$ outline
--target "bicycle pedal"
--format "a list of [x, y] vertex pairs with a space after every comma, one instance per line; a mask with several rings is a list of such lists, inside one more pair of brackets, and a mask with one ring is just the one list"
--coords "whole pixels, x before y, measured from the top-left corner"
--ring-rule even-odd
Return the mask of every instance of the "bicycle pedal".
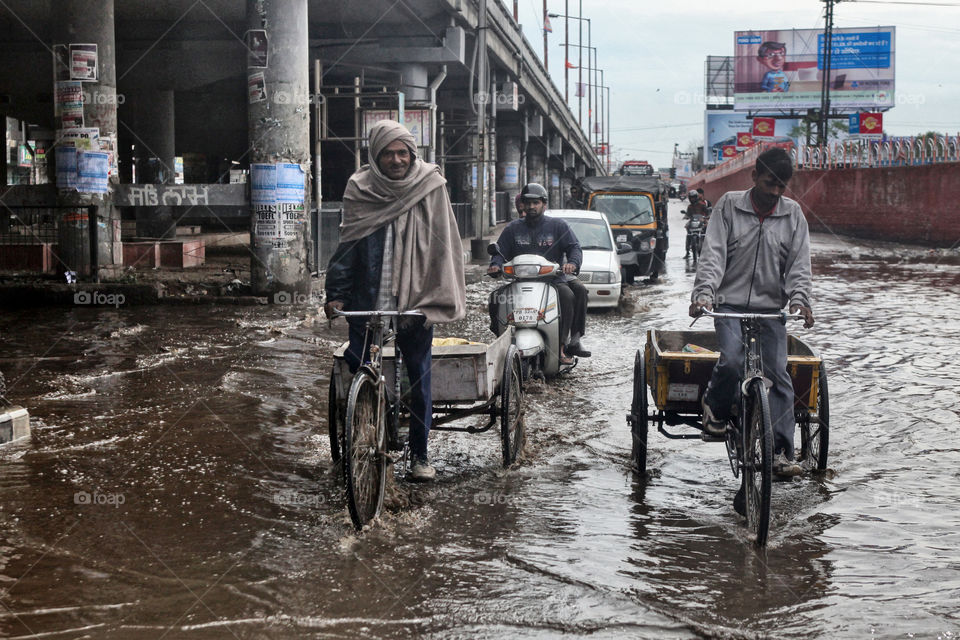
[[725, 435], [712, 435], [705, 432], [701, 430], [700, 436], [701, 440], [705, 442], [723, 442], [727, 439]]

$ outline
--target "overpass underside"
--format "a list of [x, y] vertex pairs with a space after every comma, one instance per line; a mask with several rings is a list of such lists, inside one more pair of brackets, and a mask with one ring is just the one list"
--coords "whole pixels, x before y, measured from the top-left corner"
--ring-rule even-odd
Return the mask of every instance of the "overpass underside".
[[[367, 161], [365, 133], [375, 120], [401, 117], [418, 138], [422, 156], [442, 166], [453, 202], [470, 204], [469, 234], [481, 233], [498, 218], [512, 214], [512, 199], [525, 181], [539, 181], [549, 189], [552, 206], [561, 206], [572, 179], [602, 172], [602, 165], [533, 50], [499, 0], [487, 0], [486, 28], [481, 30], [481, 0], [372, 0], [360, 3], [325, 0], [8, 0], [0, 9], [0, 26], [6, 35], [0, 47], [0, 107], [7, 117], [7, 152], [0, 167], [4, 184], [19, 185], [1, 195], [4, 206], [98, 207], [101, 223], [94, 246], [82, 216], [58, 231], [65, 268], [88, 273], [90, 262], [105, 271], [119, 262], [120, 219], [135, 219], [138, 238], [172, 238], [179, 222], [251, 229], [255, 288], [263, 292], [304, 288], [311, 208], [339, 201], [350, 173]], [[66, 148], [81, 164], [98, 150], [108, 155], [108, 188], [90, 191], [84, 182], [64, 184], [69, 166], [56, 167], [57, 152]], [[262, 196], [263, 175], [304, 181], [273, 209]], [[87, 136], [79, 143], [76, 130], [97, 130], [92, 149]], [[480, 31], [486, 31], [486, 51], [480, 51]], [[21, 146], [31, 155], [29, 168], [23, 162]]]

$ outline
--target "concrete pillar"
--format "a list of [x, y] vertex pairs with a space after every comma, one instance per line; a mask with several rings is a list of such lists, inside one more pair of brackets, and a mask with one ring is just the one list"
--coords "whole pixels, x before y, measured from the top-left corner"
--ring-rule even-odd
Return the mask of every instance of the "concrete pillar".
[[[161, 184], [173, 184], [175, 172], [175, 127], [174, 92], [170, 90], [143, 92], [130, 101], [135, 111], [137, 171], [138, 183]], [[176, 225], [172, 208], [168, 206], [138, 207], [136, 211], [136, 236], [143, 238], [176, 238]]]
[[[53, 28], [55, 44], [65, 45], [68, 52], [70, 44], [97, 44], [96, 80], [82, 82], [83, 102], [83, 128], [98, 129], [101, 151], [111, 145], [116, 154], [117, 126], [116, 61], [114, 14], [114, 0], [63, 0], [56, 5]], [[98, 207], [97, 244], [95, 262], [100, 275], [107, 275], [122, 263], [119, 216], [112, 202], [112, 194], [83, 193], [73, 190], [59, 190], [58, 201], [59, 205], [78, 208], [62, 210], [59, 228], [59, 256], [65, 270], [91, 275], [90, 224], [86, 210], [79, 208], [93, 206]], [[70, 63], [68, 55], [65, 60], [66, 66], [57, 64], [61, 80], [69, 76]], [[62, 123], [57, 117], [56, 128], [62, 130]], [[57, 91], [59, 82], [55, 81], [54, 96]], [[117, 179], [115, 175], [110, 182], [115, 183]]]
[[560, 172], [554, 169], [550, 169], [548, 178], [549, 182], [547, 188], [550, 195], [550, 208], [563, 208], [564, 204], [560, 182]]
[[546, 159], [544, 145], [537, 139], [531, 139], [527, 149], [528, 182], [536, 182], [547, 188]]
[[508, 221], [517, 217], [514, 201], [522, 186], [520, 175], [521, 153], [521, 139], [519, 135], [502, 135], [497, 137], [496, 191], [505, 193], [509, 202], [508, 211]]
[[[308, 0], [246, 0], [248, 36], [252, 39], [264, 31], [266, 37], [267, 67], [255, 56], [248, 56], [248, 117], [251, 172], [251, 282], [254, 295], [265, 295], [271, 303], [306, 302], [310, 287], [307, 244], [309, 237], [310, 169], [308, 15]], [[278, 187], [282, 181], [291, 186], [302, 178], [302, 188], [256, 189], [261, 179], [269, 186], [272, 175]]]
[[405, 102], [429, 102], [431, 97], [429, 90], [428, 71], [426, 65], [415, 63], [406, 63], [399, 65], [402, 76], [401, 90], [404, 94]]

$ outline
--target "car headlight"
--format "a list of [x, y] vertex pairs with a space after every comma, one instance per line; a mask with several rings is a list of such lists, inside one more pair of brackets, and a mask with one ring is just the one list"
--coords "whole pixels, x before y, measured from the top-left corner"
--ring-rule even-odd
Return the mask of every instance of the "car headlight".
[[596, 284], [605, 284], [614, 283], [616, 280], [616, 274], [613, 272], [594, 272], [593, 275], [592, 282]]

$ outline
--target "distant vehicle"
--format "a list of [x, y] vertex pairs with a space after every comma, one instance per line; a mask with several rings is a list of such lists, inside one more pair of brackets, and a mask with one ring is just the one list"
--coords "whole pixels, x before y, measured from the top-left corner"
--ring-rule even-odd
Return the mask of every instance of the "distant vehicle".
[[[620, 257], [623, 281], [631, 285], [636, 278], [648, 277], [652, 281], [657, 280], [659, 274], [665, 271], [665, 257], [668, 246], [667, 196], [669, 187], [657, 177], [623, 176], [594, 176], [583, 179], [581, 184], [584, 194], [584, 205], [586, 209], [605, 213], [609, 221]], [[630, 251], [620, 252], [621, 244], [629, 245]]]
[[583, 263], [580, 268], [579, 279], [588, 291], [588, 308], [609, 308], [617, 306], [622, 289], [620, 266], [612, 231], [606, 216], [602, 213], [593, 211], [562, 209], [546, 211], [548, 216], [563, 219], [569, 225], [579, 241], [583, 254]]
[[623, 176], [652, 176], [656, 174], [654, 167], [646, 161], [642, 160], [629, 160], [624, 161], [617, 173]]

